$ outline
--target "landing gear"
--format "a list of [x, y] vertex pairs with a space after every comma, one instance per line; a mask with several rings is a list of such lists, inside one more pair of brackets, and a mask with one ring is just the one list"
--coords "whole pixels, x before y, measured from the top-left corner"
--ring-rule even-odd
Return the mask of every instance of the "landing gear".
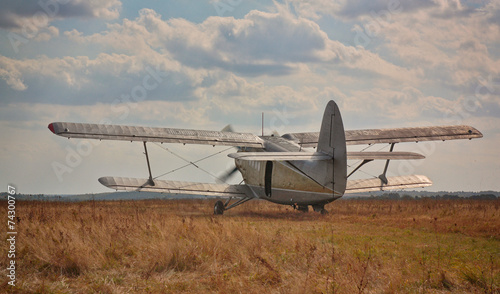
[[214, 208], [214, 215], [222, 215], [224, 212], [225, 211], [240, 205], [252, 199], [253, 198], [246, 197], [242, 198], [230, 205], [229, 204], [229, 203], [232, 199], [232, 197], [229, 197], [225, 203], [219, 200], [215, 203]]
[[224, 203], [220, 200], [216, 202], [214, 206], [214, 215], [222, 215], [224, 213], [225, 207]]
[[313, 205], [313, 209], [315, 212], [319, 212], [323, 215], [329, 214], [328, 213], [328, 212], [324, 207], [324, 205]]
[[[329, 214], [328, 213], [328, 212], [324, 207], [324, 205], [312, 205], [313, 211], [321, 213], [323, 215]], [[296, 204], [292, 205], [293, 208], [301, 212], [305, 213], [309, 211], [308, 205], [299, 205]]]

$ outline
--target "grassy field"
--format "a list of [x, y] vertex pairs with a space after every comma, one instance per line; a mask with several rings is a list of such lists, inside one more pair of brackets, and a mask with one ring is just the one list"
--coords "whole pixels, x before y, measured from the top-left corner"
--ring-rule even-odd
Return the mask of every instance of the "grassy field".
[[[16, 288], [7, 284], [6, 271], [8, 243], [1, 244], [2, 282], [0, 292], [11, 293], [490, 293], [500, 293], [500, 201], [482, 201], [462, 200], [448, 201], [426, 200], [412, 201], [340, 200], [328, 205], [329, 215], [324, 216], [317, 213], [300, 213], [287, 207], [261, 201], [252, 201], [218, 216], [212, 216], [213, 201], [204, 200], [182, 201], [152, 200], [66, 203], [50, 202], [17, 202], [16, 215], [20, 217], [16, 247], [17, 279]], [[2, 209], [1, 218], [7, 223], [6, 209]]]

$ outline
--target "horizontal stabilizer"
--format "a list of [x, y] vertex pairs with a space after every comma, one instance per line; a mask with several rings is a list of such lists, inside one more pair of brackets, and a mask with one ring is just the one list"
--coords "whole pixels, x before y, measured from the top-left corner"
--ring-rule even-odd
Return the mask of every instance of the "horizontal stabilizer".
[[149, 142], [196, 144], [220, 145], [246, 147], [262, 148], [263, 142], [258, 136], [248, 133], [225, 132], [198, 130], [146, 127], [100, 124], [75, 123], [61, 122], [50, 123], [48, 127], [54, 134], [69, 138], [81, 138], [106, 140], [140, 141]]
[[406, 160], [419, 159], [423, 159], [426, 157], [418, 153], [408, 152], [347, 152], [348, 159], [361, 160]]
[[130, 191], [141, 191], [177, 194], [199, 195], [213, 197], [253, 197], [249, 188], [245, 185], [238, 185], [216, 184], [204, 183], [188, 182], [174, 181], [154, 180], [154, 185], [150, 185], [149, 179], [143, 179], [119, 177], [100, 177], [99, 182], [103, 185], [112, 189]]
[[331, 156], [320, 152], [271, 152], [240, 152], [228, 154], [227, 156], [235, 159], [257, 161], [278, 161], [311, 160], [315, 161], [318, 160], [332, 160]]
[[[380, 129], [345, 130], [346, 145], [357, 145], [383, 143], [418, 142], [421, 141], [438, 141], [464, 139], [483, 138], [482, 133], [473, 127], [465, 125], [460, 125], [456, 126], [442, 126], [422, 127], [402, 128]], [[305, 133], [292, 133], [283, 136], [295, 139], [298, 143], [304, 147], [316, 147], [319, 139], [319, 132], [307, 132]]]
[[[247, 152], [240, 152], [228, 154], [229, 157], [236, 159], [254, 161], [297, 161], [308, 160], [312, 161], [331, 160], [331, 156], [320, 152]], [[421, 159], [425, 158], [423, 155], [411, 152], [347, 152], [347, 159], [362, 160], [400, 160]]]
[[375, 191], [394, 190], [413, 188], [427, 187], [432, 185], [432, 181], [425, 176], [419, 175], [410, 175], [408, 176], [387, 177], [388, 184], [383, 184], [379, 178], [368, 179], [352, 180], [347, 180], [347, 187], [345, 193], [354, 193]]

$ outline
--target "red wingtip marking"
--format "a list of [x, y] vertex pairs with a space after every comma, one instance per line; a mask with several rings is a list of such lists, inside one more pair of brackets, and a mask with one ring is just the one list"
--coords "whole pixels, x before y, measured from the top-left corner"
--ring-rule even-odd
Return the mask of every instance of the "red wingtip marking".
[[53, 123], [50, 123], [48, 126], [49, 130], [55, 134]]

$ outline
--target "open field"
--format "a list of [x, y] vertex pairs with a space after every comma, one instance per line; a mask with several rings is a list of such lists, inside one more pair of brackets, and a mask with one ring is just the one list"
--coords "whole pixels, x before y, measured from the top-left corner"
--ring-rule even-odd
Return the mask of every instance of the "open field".
[[[451, 201], [437, 200], [402, 201], [360, 200], [336, 201], [326, 207], [330, 212], [326, 217], [317, 213], [300, 213], [287, 207], [261, 201], [251, 201], [220, 216], [212, 216], [213, 201], [203, 200], [164, 201], [163, 200], [66, 203], [52, 202], [16, 202], [16, 215], [20, 217], [16, 247], [17, 279], [16, 288], [7, 284], [6, 271], [8, 245], [5, 239], [1, 245], [2, 281], [0, 292], [29, 293], [305, 293], [500, 293], [500, 201], [456, 200]], [[6, 208], [1, 210], [1, 219], [7, 222]]]

